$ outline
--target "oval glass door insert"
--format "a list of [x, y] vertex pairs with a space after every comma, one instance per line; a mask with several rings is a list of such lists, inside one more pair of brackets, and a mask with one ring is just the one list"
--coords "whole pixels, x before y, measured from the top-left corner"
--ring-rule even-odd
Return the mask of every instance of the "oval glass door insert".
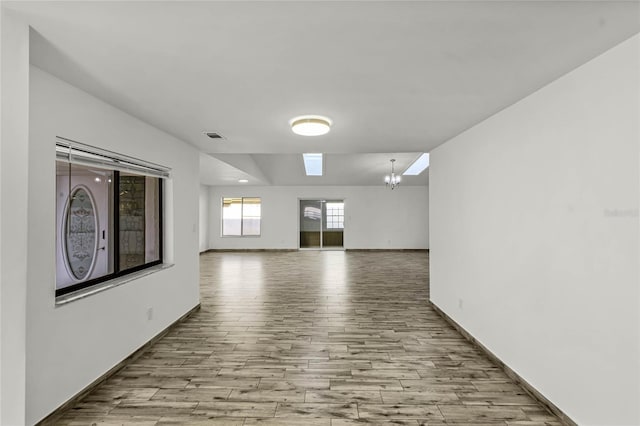
[[78, 188], [72, 194], [66, 217], [65, 247], [68, 266], [74, 277], [79, 280], [85, 279], [91, 270], [96, 253], [96, 219], [95, 208], [92, 198], [84, 188]]

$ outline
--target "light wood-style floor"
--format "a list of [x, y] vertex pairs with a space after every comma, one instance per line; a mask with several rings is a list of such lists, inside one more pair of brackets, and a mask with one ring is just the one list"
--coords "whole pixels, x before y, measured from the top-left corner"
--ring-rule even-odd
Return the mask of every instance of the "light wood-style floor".
[[272, 253], [208, 253], [201, 256], [201, 281], [202, 309], [174, 329], [135, 362], [118, 373], [72, 409], [58, 422], [65, 425], [120, 424], [153, 425], [183, 424], [222, 425], [415, 425], [465, 424], [470, 425], [561, 425], [560, 421], [531, 399], [496, 366], [465, 340], [428, 306], [428, 254], [416, 252], [371, 252], [303, 251]]

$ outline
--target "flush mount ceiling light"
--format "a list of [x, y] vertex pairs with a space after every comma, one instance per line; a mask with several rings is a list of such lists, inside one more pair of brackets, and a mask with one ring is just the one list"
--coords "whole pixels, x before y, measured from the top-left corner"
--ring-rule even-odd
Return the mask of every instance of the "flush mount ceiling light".
[[301, 116], [295, 117], [289, 121], [289, 123], [293, 132], [299, 135], [308, 136], [318, 136], [323, 135], [329, 132], [333, 121], [327, 117], [316, 115], [305, 115]]
[[238, 182], [241, 183], [248, 183], [248, 180], [246, 179], [239, 179]]

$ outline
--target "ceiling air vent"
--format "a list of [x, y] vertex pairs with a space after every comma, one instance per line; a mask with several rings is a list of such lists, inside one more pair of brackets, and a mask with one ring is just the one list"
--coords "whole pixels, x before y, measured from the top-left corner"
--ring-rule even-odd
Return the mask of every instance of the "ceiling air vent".
[[222, 135], [216, 132], [204, 132], [205, 135], [212, 139], [225, 139]]

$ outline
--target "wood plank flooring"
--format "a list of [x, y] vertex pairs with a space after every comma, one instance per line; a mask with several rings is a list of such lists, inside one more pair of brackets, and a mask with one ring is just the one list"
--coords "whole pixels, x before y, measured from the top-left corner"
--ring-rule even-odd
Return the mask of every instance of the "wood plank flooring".
[[560, 421], [532, 399], [496, 366], [453, 329], [428, 306], [428, 254], [417, 252], [378, 252], [304, 251], [300, 252], [208, 253], [200, 256], [202, 309], [169, 333], [140, 358], [107, 381], [58, 420], [60, 425], [309, 425], [338, 426], [369, 424], [382, 425], [561, 425]]

